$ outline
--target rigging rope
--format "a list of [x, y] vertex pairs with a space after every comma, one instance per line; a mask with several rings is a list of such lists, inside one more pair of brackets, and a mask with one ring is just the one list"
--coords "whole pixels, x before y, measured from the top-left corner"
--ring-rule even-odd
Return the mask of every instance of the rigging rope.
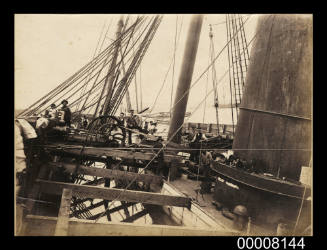
[[[241, 19], [246, 16], [253, 16], [253, 14], [247, 14], [242, 16], [240, 15], [239, 14], [240, 17], [239, 18], [235, 18], [235, 20], [240, 19]], [[219, 23], [213, 24], [212, 23], [213, 26], [227, 23], [227, 21], [224, 21]]]
[[[105, 28], [106, 22], [104, 22], [100, 35], [97, 41], [97, 44], [92, 57], [92, 61], [94, 59], [96, 54], [97, 54], [97, 52], [99, 45], [101, 39]], [[86, 78], [85, 82], [88, 82], [88, 79], [91, 74], [92, 74], [95, 67], [92, 67], [92, 71], [90, 72], [88, 72], [88, 78]], [[82, 89], [81, 95], [83, 95], [86, 89], [87, 85], [86, 84], [83, 90]], [[80, 101], [76, 107], [75, 113], [78, 109], [80, 104]], [[106, 34], [103, 39], [104, 41], [105, 39]]]
[[[136, 108], [137, 112], [139, 112], [138, 101], [138, 97], [137, 84], [137, 80], [136, 73], [134, 78], [135, 88], [135, 95], [136, 101], [135, 99], [136, 103]], [[135, 51], [133, 46], [133, 56], [135, 56]]]
[[140, 111], [144, 110], [143, 109], [143, 100], [142, 93], [143, 95], [142, 91], [143, 93], [142, 86], [141, 72], [142, 68], [141, 69], [142, 62], [139, 66], [139, 83], [140, 87], [139, 85], [140, 91], [140, 105], [141, 107]]
[[[115, 94], [114, 92], [110, 101], [108, 110], [111, 112], [112, 107], [109, 107], [113, 104], [111, 103], [114, 102], [114, 98], [116, 98], [117, 90], [116, 90]], [[132, 47], [133, 49], [134, 47], [134, 46], [138, 41], [146, 30], [150, 24], [152, 19], [153, 19], [152, 17], [149, 23], [148, 23], [146, 27], [142, 32], [141, 36], [139, 36], [137, 40]], [[128, 70], [127, 71], [128, 74], [131, 67], [132, 66], [135, 59], [135, 56], [134, 58], [132, 54], [133, 59], [130, 65]], [[121, 85], [123, 80], [126, 78], [126, 74], [122, 79], [119, 84]], [[126, 46], [124, 53], [125, 55], [125, 53], [127, 49], [127, 48]], [[120, 101], [118, 104], [119, 107], [120, 103]], [[129, 41], [131, 38], [130, 36]], [[120, 64], [122, 61], [121, 59]], [[99, 103], [97, 104], [100, 104], [100, 100]], [[95, 112], [94, 117], [96, 113], [96, 112]], [[128, 50], [131, 51], [131, 49]], [[142, 46], [141, 44], [140, 47]], [[97, 109], [95, 110], [97, 111]]]
[[[29, 115], [35, 112], [48, 102], [59, 93], [68, 88], [73, 83], [80, 78], [95, 64], [95, 65], [101, 63], [101, 60], [103, 60], [116, 44], [118, 42], [116, 41], [113, 42], [93, 60], [88, 63], [84, 66], [72, 76], [65, 81], [53, 90], [33, 104], [28, 108], [23, 111], [20, 115], [21, 116], [25, 115]], [[132, 29], [133, 24], [126, 32], [122, 38], [123, 39], [125, 39]], [[134, 24], [135, 25], [141, 24], [144, 22], [144, 18], [140, 18], [142, 19], [140, 20]], [[35, 107], [39, 102], [39, 106]], [[85, 79], [83, 77], [82, 81]]]
[[[159, 96], [163, 88], [169, 72], [170, 70], [171, 65], [172, 67], [173, 60], [171, 61], [165, 76], [162, 84], [157, 95], [150, 111], [149, 110], [149, 114], [152, 113], [153, 110], [155, 106]], [[181, 23], [180, 32], [179, 30], [179, 35], [177, 43], [177, 47], [175, 48], [177, 49], [180, 37], [182, 25], [184, 23]], [[172, 112], [170, 111], [169, 111], [170, 113]]]
[[[112, 23], [112, 18], [111, 21], [109, 25], [108, 26], [103, 38], [102, 42], [100, 46], [99, 50], [99, 54], [107, 37], [107, 34], [110, 28]], [[84, 107], [88, 98], [91, 93], [91, 91], [94, 87], [99, 75], [100, 75], [101, 72], [103, 68], [102, 68], [94, 82], [90, 90], [89, 89], [89, 94], [87, 98], [85, 100], [82, 106], [81, 110], [83, 110]], [[75, 111], [78, 111], [79, 109], [79, 105], [78, 105]], [[108, 56], [105, 61], [106, 62], [109, 58]], [[84, 94], [83, 92], [80, 97], [81, 98]], [[96, 47], [95, 54], [97, 50], [97, 49]], [[83, 90], [86, 90], [86, 86], [85, 89]], [[83, 100], [81, 99], [80, 99], [81, 101]], [[100, 39], [101, 35], [99, 38]]]
[[[32, 110], [26, 110], [30, 112], [27, 112], [27, 114], [37, 111], [38, 109], [47, 103], [55, 96], [59, 93], [61, 92], [68, 87], [74, 82], [80, 78], [82, 76], [83, 76], [88, 69], [87, 67], [82, 69], [77, 76], [70, 80], [66, 82], [64, 82], [64, 85], [60, 85], [60, 88], [55, 88], [55, 91], [51, 91], [50, 93], [52, 94], [47, 94], [47, 95], [43, 97], [43, 99], [47, 97], [48, 97], [48, 99], [44, 101], [37, 107]], [[97, 60], [100, 58], [96, 58], [93, 60]], [[101, 57], [100, 55], [99, 57]], [[89, 64], [88, 66], [90, 66]], [[83, 78], [82, 80], [84, 80]]]
[[112, 110], [110, 114], [114, 115], [121, 101], [127, 90], [131, 80], [134, 75], [144, 56], [153, 38], [156, 31], [159, 26], [162, 19], [162, 17], [158, 16], [156, 16], [148, 32], [141, 45], [137, 55], [136, 56], [133, 60], [131, 64], [134, 66], [130, 69], [131, 73], [124, 77], [117, 88], [115, 95], [116, 99], [112, 100], [111, 104], [113, 108], [109, 110]]
[[[174, 44], [173, 61], [172, 78], [171, 90], [170, 103], [170, 109], [172, 105], [173, 92], [174, 80], [175, 61], [176, 47], [177, 30], [178, 26], [178, 15], [176, 15], [176, 22], [175, 33]], [[170, 113], [170, 118], [172, 115], [170, 111]]]
[[[231, 99], [231, 109], [232, 119], [233, 131], [233, 135], [235, 132], [234, 115], [232, 99], [232, 86], [231, 73], [230, 68], [231, 70], [230, 55], [230, 48], [228, 45], [228, 62], [229, 66], [228, 70], [229, 74], [229, 80]], [[226, 14], [226, 24], [227, 36], [227, 40], [229, 39], [229, 35], [228, 22], [227, 23], [228, 18]]]
[[[110, 62], [105, 62], [105, 63], [102, 68], [98, 73], [99, 73], [97, 77], [98, 79], [98, 77], [101, 72], [100, 71]], [[105, 76], [100, 80], [101, 81], [94, 86], [96, 86], [101, 83], [101, 82], [105, 80], [106, 76]], [[79, 89], [69, 96], [69, 98], [79, 91], [82, 88], [80, 87]], [[70, 107], [74, 106], [73, 105], [73, 104], [75, 105], [78, 100], [75, 100], [72, 105], [71, 103], [69, 106]], [[132, 50], [131, 49], [126, 52], [127, 53], [128, 53]], [[116, 65], [118, 65], [117, 68], [121, 62], [121, 61]], [[95, 75], [91, 78], [92, 79], [93, 79]], [[63, 95], [63, 96], [67, 94], [67, 93]], [[127, 37], [128, 36], [124, 37], [127, 38]], [[111, 70], [110, 74], [112, 72]]]

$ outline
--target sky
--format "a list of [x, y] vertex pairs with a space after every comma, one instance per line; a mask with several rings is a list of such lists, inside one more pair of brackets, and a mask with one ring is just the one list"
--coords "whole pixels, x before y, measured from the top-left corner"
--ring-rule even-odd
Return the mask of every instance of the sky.
[[[53, 89], [72, 75], [92, 59], [101, 33], [103, 29], [109, 27], [106, 42], [107, 46], [115, 36], [116, 25], [120, 15], [106, 14], [15, 14], [15, 109], [24, 109]], [[138, 93], [142, 93], [142, 108], [150, 107], [154, 112], [169, 111], [171, 100], [172, 84], [174, 93], [176, 88], [183, 58], [184, 48], [191, 15], [179, 14], [165, 14], [161, 23], [152, 41], [137, 73], [137, 82], [142, 85], [142, 91], [138, 85]], [[209, 62], [209, 24], [212, 24], [215, 56], [222, 50], [227, 41], [225, 14], [211, 14], [204, 17], [193, 75], [192, 84], [205, 71]], [[212, 89], [211, 70], [208, 75], [203, 75], [190, 92], [187, 111], [202, 113], [205, 108], [213, 107], [213, 95], [209, 95], [204, 103], [205, 95]], [[250, 15], [242, 14], [245, 28], [246, 37], [248, 42], [254, 36], [258, 15]], [[227, 49], [224, 49], [215, 63], [217, 78], [221, 78], [228, 68]], [[218, 85], [218, 97], [220, 103], [229, 103], [229, 83], [227, 75]], [[171, 67], [164, 84], [163, 83], [170, 64], [173, 62], [176, 24], [177, 28], [175, 62]], [[132, 82], [130, 90], [133, 108], [136, 107], [134, 84]], [[160, 86], [164, 87], [159, 94]], [[154, 107], [154, 103], [157, 96], [158, 97]], [[135, 14], [130, 18], [136, 18]], [[139, 107], [141, 105], [139, 95]], [[207, 117], [211, 117], [209, 112]]]

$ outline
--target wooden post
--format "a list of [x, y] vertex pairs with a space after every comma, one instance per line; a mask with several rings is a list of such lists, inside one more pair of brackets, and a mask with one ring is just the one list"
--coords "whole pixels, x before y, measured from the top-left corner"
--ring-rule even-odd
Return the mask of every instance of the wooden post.
[[[34, 183], [31, 191], [29, 195], [28, 196], [29, 199], [27, 200], [26, 205], [27, 211], [28, 213], [32, 213], [34, 207], [35, 201], [38, 197], [39, 191], [40, 188], [38, 183]], [[48, 169], [45, 165], [41, 165], [40, 168], [37, 179], [45, 179], [47, 175], [48, 171]]]
[[56, 226], [55, 232], [55, 236], [67, 236], [68, 234], [68, 226], [70, 209], [70, 205], [72, 197], [72, 191], [73, 190], [64, 188], [63, 190], [60, 208], [59, 212], [58, 219]]
[[211, 124], [207, 124], [207, 132], [210, 133], [211, 133], [212, 129], [212, 124], [210, 123]]
[[223, 134], [225, 134], [226, 133], [227, 125], [223, 125]]

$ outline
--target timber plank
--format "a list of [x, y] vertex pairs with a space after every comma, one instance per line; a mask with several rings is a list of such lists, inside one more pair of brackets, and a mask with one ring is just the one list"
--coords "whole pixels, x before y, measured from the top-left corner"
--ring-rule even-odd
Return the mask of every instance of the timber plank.
[[[218, 230], [214, 228], [202, 228], [178, 226], [156, 225], [140, 225], [128, 223], [117, 222], [98, 223], [90, 222], [86, 220], [69, 219], [69, 230], [68, 235], [71, 236], [143, 236], [166, 236], [170, 235], [179, 236], [240, 236], [239, 232], [228, 230]], [[25, 235], [44, 236], [52, 236], [56, 223], [57, 218], [51, 217], [27, 215], [26, 220], [27, 225], [26, 228]]]
[[[161, 176], [152, 175], [146, 174], [141, 174], [125, 171], [116, 170], [99, 168], [93, 167], [89, 167], [82, 165], [80, 165], [78, 169], [78, 173], [80, 174], [94, 176], [102, 177], [107, 178], [122, 179], [126, 180], [131, 181], [135, 179], [135, 181], [140, 182], [152, 183], [158, 185], [162, 184], [163, 180]], [[76, 166], [75, 164], [63, 163], [51, 163], [48, 165], [52, 168], [57, 168], [61, 167], [65, 168], [66, 171], [70, 173], [74, 173]]]
[[40, 185], [42, 192], [47, 193], [57, 194], [61, 194], [63, 189], [66, 188], [72, 189], [73, 195], [80, 195], [84, 197], [105, 199], [106, 200], [112, 200], [116, 199], [121, 201], [132, 202], [137, 202], [150, 204], [161, 205], [165, 205], [183, 207], [191, 207], [191, 199], [183, 196], [165, 195], [158, 193], [145, 192], [120, 189], [113, 188], [109, 188], [94, 186], [90, 186], [59, 182], [47, 181], [38, 179], [37, 181]]
[[[130, 150], [126, 151], [127, 150], [116, 150], [112, 148], [96, 147], [85, 147], [83, 151], [83, 155], [96, 156], [100, 157], [104, 156], [124, 158], [127, 159], [150, 160], [155, 156], [155, 153], [151, 152], [147, 153], [143, 152], [134, 152]], [[75, 145], [57, 145], [53, 144], [55, 145], [47, 145], [43, 146], [48, 150], [52, 150], [51, 151], [68, 153], [76, 155], [80, 155], [81, 150], [83, 146]], [[166, 162], [177, 161], [181, 161], [182, 157], [176, 155], [172, 155], [164, 154], [164, 161]]]
[[72, 196], [72, 191], [73, 190], [64, 188], [62, 193], [62, 197], [61, 202], [59, 213], [56, 227], [55, 232], [55, 236], [67, 236], [68, 234], [68, 225], [69, 219], [70, 207]]

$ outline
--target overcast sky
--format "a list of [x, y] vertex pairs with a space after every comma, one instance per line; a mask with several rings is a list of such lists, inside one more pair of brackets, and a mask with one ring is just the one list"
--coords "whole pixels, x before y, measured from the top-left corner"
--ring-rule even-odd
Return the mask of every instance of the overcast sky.
[[[109, 28], [106, 44], [110, 43], [115, 36], [116, 25], [120, 15], [94, 15], [86, 14], [81, 15], [17, 14], [15, 18], [15, 107], [19, 109], [27, 107], [50, 91], [77, 71], [92, 59], [99, 37], [104, 26]], [[163, 82], [169, 66], [173, 59], [175, 32], [177, 19], [178, 36], [180, 30], [180, 38], [176, 47], [174, 79], [172, 77], [172, 66], [169, 72], [166, 82], [158, 98], [154, 111], [169, 111], [171, 95], [171, 87], [173, 82], [175, 90], [177, 84], [183, 56], [186, 37], [191, 15], [170, 15], [165, 15], [145, 56], [137, 73], [138, 80], [142, 85], [142, 102], [143, 108], [148, 107], [152, 108], [155, 99]], [[227, 41], [225, 18], [224, 14], [210, 15], [204, 16], [192, 83], [202, 74], [208, 65], [210, 40], [209, 35], [209, 24], [213, 24], [214, 46], [216, 55], [225, 45]], [[192, 111], [205, 97], [207, 80], [206, 73], [190, 92], [188, 107], [188, 111]], [[249, 18], [245, 24], [246, 40], [250, 41], [254, 34], [258, 15], [249, 15], [243, 14], [243, 21]], [[216, 62], [217, 77], [219, 80], [228, 68], [227, 51], [226, 48]], [[228, 102], [229, 88], [228, 76], [220, 82], [218, 90], [220, 103]], [[130, 87], [132, 104], [135, 108], [134, 82]], [[209, 75], [207, 92], [212, 89], [212, 81]], [[209, 96], [206, 105], [213, 105], [213, 96]]]

